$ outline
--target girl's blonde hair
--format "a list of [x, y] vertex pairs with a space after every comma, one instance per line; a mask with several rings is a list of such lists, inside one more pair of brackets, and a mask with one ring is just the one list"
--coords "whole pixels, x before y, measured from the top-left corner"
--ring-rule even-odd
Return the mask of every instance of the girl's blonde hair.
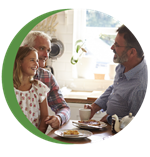
[[[29, 55], [31, 52], [32, 51], [38, 52], [37, 51], [35, 48], [32, 47], [22, 46], [20, 47], [19, 47], [15, 60], [14, 64], [13, 73], [13, 81], [14, 87], [18, 89], [20, 87], [22, 80], [23, 74], [21, 68], [21, 63], [25, 57]], [[37, 83], [37, 81], [35, 80], [33, 80], [33, 76], [31, 77], [30, 78], [30, 82], [33, 83]]]

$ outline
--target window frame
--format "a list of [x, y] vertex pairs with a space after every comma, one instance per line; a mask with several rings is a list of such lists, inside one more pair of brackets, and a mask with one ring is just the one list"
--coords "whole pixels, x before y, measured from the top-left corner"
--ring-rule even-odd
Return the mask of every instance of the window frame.
[[[89, 30], [91, 29], [93, 29], [89, 27], [86, 27], [86, 9], [74, 9], [74, 20], [73, 24], [74, 22], [73, 29], [74, 27], [73, 36], [73, 43], [75, 43], [75, 41], [79, 40], [80, 39], [84, 41], [86, 37], [86, 33], [87, 29], [90, 29], [87, 31], [92, 32], [92, 31]], [[98, 31], [103, 33], [104, 34], [116, 35], [117, 34], [116, 32], [116, 28], [114, 27], [94, 27], [94, 29], [97, 29]], [[80, 78], [77, 77], [76, 79], [83, 80], [83, 81], [86, 80], [93, 80], [93, 81], [96, 79]], [[106, 81], [111, 79], [106, 78]], [[74, 44], [73, 45], [73, 50], [74, 48]], [[111, 49], [111, 46], [110, 47]]]

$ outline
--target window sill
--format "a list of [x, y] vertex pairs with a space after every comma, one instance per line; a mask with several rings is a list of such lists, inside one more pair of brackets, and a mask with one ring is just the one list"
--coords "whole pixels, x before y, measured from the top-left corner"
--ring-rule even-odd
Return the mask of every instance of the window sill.
[[77, 79], [73, 79], [71, 85], [70, 83], [70, 87], [69, 88], [76, 91], [76, 90], [81, 91], [104, 91], [111, 85], [112, 85], [114, 80], [103, 80], [89, 79], [79, 78], [75, 78]]

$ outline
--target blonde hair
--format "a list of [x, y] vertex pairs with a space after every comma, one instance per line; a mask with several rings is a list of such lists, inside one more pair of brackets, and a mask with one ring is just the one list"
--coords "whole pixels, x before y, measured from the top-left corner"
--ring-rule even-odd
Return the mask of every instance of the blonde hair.
[[30, 31], [24, 39], [21, 45], [22, 46], [27, 46], [34, 47], [35, 45], [35, 40], [37, 36], [40, 36], [50, 41], [51, 39], [51, 37], [47, 34], [41, 31]]
[[[21, 69], [21, 65], [20, 67], [22, 61], [24, 61], [22, 60], [32, 52], [30, 51], [34, 51], [36, 52], [38, 51], [34, 48], [32, 47], [23, 46], [19, 47], [15, 60], [14, 64], [13, 73], [13, 81], [14, 87], [18, 89], [20, 87], [22, 80], [23, 74]], [[37, 81], [35, 80], [33, 80], [33, 76], [31, 77], [30, 78], [30, 82], [33, 83], [37, 83]]]

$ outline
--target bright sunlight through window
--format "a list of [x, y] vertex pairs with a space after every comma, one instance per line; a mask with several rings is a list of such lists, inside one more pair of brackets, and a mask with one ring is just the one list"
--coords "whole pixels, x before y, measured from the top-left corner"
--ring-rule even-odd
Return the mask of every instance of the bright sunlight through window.
[[116, 34], [116, 30], [121, 24], [121, 22], [117, 20], [116, 21], [113, 17], [99, 11], [90, 10], [86, 10], [86, 28], [85, 39], [86, 43], [87, 53], [86, 55], [94, 57], [96, 61], [95, 70], [94, 72], [98, 73], [102, 73], [106, 74], [109, 64], [111, 64], [113, 61], [113, 55], [114, 55], [111, 49], [111, 47], [114, 42], [114, 41]]

